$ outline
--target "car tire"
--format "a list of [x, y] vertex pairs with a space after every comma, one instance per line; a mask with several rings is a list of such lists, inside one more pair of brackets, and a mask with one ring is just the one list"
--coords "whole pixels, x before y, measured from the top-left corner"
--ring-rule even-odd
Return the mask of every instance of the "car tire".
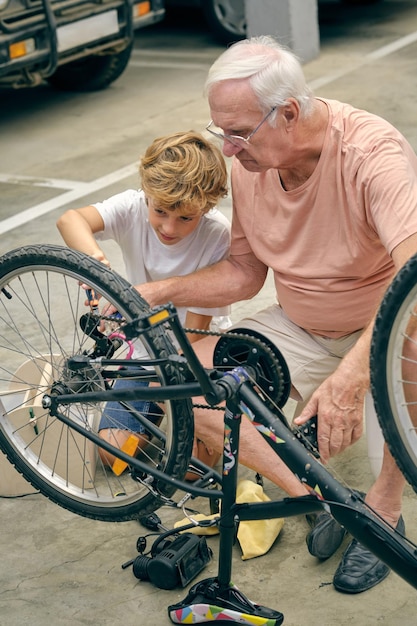
[[130, 58], [132, 47], [131, 43], [127, 48], [117, 53], [101, 55], [93, 55], [89, 57], [85, 57], [73, 62], [60, 66], [54, 74], [50, 76], [47, 80], [53, 87], [62, 91], [78, 91], [83, 92], [100, 90], [106, 88], [122, 74], [126, 67]]
[[245, 38], [246, 34], [246, 28], [245, 5], [244, 0], [201, 0], [201, 7], [205, 18], [213, 34], [220, 43], [227, 44]]

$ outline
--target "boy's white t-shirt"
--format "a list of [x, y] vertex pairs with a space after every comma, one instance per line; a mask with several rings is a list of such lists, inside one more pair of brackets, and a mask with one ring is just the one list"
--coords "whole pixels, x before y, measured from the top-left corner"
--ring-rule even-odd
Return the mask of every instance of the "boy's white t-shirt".
[[[133, 286], [170, 277], [189, 274], [196, 270], [213, 264], [227, 257], [229, 253], [230, 241], [230, 222], [219, 210], [214, 209], [202, 216], [196, 229], [175, 245], [164, 245], [158, 238], [148, 219], [148, 208], [146, 204], [144, 191], [140, 190], [128, 190], [93, 205], [99, 212], [104, 222], [104, 230], [94, 234], [97, 240], [111, 239], [117, 242], [121, 249], [125, 266], [127, 279]], [[184, 324], [187, 310], [200, 314], [215, 317], [230, 316], [230, 306], [206, 308], [195, 307], [177, 308], [180, 321]]]

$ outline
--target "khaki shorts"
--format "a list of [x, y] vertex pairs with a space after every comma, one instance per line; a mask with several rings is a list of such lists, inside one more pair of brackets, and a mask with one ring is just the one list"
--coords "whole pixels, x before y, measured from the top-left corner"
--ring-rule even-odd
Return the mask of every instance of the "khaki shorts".
[[245, 328], [255, 330], [268, 338], [281, 352], [288, 366], [294, 391], [291, 395], [298, 402], [306, 402], [318, 387], [337, 367], [344, 356], [355, 344], [363, 331], [358, 331], [338, 339], [321, 337], [311, 334], [294, 324], [286, 315], [279, 305], [274, 304], [233, 325], [236, 328]]

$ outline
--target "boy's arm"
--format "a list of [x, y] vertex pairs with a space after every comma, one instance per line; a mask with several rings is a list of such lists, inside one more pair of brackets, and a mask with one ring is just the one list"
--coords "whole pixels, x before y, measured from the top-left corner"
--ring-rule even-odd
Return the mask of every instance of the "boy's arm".
[[57, 227], [66, 244], [71, 248], [85, 253], [110, 267], [110, 264], [101, 248], [99, 246], [93, 234], [104, 229], [104, 223], [102, 217], [95, 207], [91, 206], [87, 206], [79, 209], [66, 211], [57, 221]]

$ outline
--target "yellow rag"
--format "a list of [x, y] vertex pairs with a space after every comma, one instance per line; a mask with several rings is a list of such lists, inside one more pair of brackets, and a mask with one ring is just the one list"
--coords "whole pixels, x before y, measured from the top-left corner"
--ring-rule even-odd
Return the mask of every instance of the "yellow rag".
[[[284, 524], [284, 518], [273, 519], [244, 521], [239, 524], [237, 536], [242, 552], [242, 560], [253, 558], [267, 553], [278, 536]], [[264, 492], [262, 486], [249, 480], [243, 480], [238, 483], [236, 498], [236, 503], [255, 502], [264, 502], [271, 500]]]
[[[247, 560], [265, 554], [271, 547], [278, 536], [284, 524], [284, 518], [274, 519], [247, 521], [243, 521], [239, 524], [237, 536], [242, 552], [242, 560]], [[236, 502], [238, 503], [271, 501], [270, 499], [263, 491], [263, 487], [249, 480], [240, 480], [237, 486]], [[198, 526], [188, 531], [198, 535], [211, 535], [218, 534], [218, 527], [214, 525], [209, 527], [202, 527]], [[198, 521], [207, 521], [219, 518], [219, 514], [215, 514], [207, 516], [203, 514], [197, 514], [192, 517]], [[175, 528], [187, 524], [190, 520], [186, 518], [174, 524]]]

